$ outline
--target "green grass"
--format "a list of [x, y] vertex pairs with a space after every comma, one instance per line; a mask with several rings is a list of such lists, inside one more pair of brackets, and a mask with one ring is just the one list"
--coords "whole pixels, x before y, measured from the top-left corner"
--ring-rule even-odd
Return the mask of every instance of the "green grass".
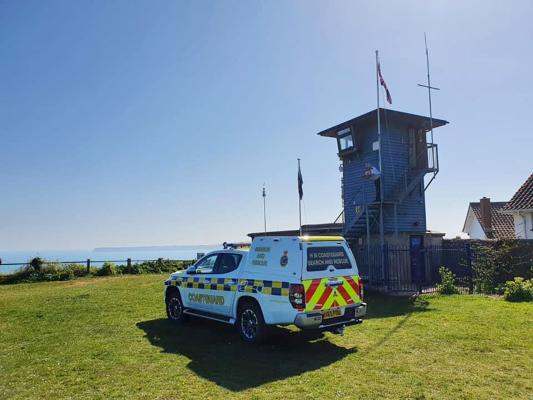
[[193, 320], [178, 328], [167, 321], [164, 312], [162, 293], [163, 275], [146, 275], [0, 286], [0, 399], [44, 398], [153, 399], [262, 398], [285, 399], [329, 398], [352, 399], [531, 399], [533, 395], [533, 303], [508, 303], [498, 298], [477, 296], [425, 297], [414, 305], [407, 299], [367, 295], [369, 315], [364, 324], [347, 328], [344, 337], [328, 334], [318, 337], [286, 329], [277, 329], [269, 342], [260, 346], [250, 346], [241, 342], [230, 326], [208, 321]]

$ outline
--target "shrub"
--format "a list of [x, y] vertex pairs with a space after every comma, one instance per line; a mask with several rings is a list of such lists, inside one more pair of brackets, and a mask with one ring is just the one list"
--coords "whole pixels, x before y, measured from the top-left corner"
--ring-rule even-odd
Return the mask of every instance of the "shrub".
[[[85, 265], [79, 264], [68, 264], [63, 267], [64, 269], [69, 271], [72, 273], [73, 277], [82, 277], [87, 275], [87, 269]], [[96, 274], [97, 270], [96, 268], [91, 267], [89, 273], [94, 274]]]
[[532, 278], [533, 271], [530, 267], [533, 260], [533, 244], [527, 241], [509, 240], [502, 240], [492, 243], [482, 243], [476, 244], [472, 247], [474, 255], [472, 266], [475, 278], [475, 287], [477, 292], [489, 294], [498, 293], [501, 289], [500, 285], [518, 276], [528, 279]]
[[439, 273], [441, 277], [441, 283], [437, 285], [437, 289], [440, 294], [448, 295], [460, 293], [454, 283], [455, 281], [455, 276], [450, 270], [445, 267], [439, 267]]
[[32, 259], [29, 264], [31, 266], [35, 272], [40, 272], [43, 266], [44, 262], [44, 260], [39, 257], [36, 257]]
[[[0, 275], [0, 284], [28, 283], [46, 281], [61, 281], [73, 279], [77, 277], [82, 277], [87, 275], [87, 270], [85, 265], [79, 264], [71, 264], [63, 265], [59, 263], [48, 262], [40, 258], [33, 258], [27, 265], [12, 273], [4, 275]], [[154, 261], [149, 261], [128, 265], [118, 265], [108, 262], [104, 263], [101, 268], [90, 267], [90, 274], [100, 276], [110, 276], [118, 274], [135, 274], [158, 273], [170, 273], [185, 268], [193, 262], [191, 261], [176, 261], [161, 259]]]
[[105, 262], [99, 270], [98, 268], [97, 275], [100, 276], [107, 276], [116, 275], [119, 271], [114, 263], [106, 262]]
[[34, 274], [36, 274], [33, 267], [29, 265], [21, 268], [17, 270], [12, 273], [4, 275], [0, 275], [0, 284], [12, 284], [17, 283], [26, 282], [30, 281], [30, 277]]
[[171, 273], [181, 269], [185, 268], [193, 262], [191, 261], [176, 261], [163, 259], [159, 259], [155, 261], [146, 261], [139, 263], [131, 264], [131, 266], [124, 265], [120, 265], [118, 268], [121, 273], [126, 274], [136, 274], [159, 273]]
[[505, 289], [506, 285], [501, 283], [497, 285], [494, 290], [494, 293], [497, 295], [503, 296]]
[[497, 270], [497, 254], [495, 248], [488, 246], [480, 246], [476, 248], [476, 256], [472, 266], [475, 276], [474, 280], [476, 292], [481, 293], [490, 294], [494, 293], [497, 282], [496, 278]]
[[528, 301], [533, 301], [533, 279], [526, 280], [521, 277], [515, 277], [513, 281], [507, 281], [505, 285], [504, 293], [503, 295], [505, 300], [513, 302]]

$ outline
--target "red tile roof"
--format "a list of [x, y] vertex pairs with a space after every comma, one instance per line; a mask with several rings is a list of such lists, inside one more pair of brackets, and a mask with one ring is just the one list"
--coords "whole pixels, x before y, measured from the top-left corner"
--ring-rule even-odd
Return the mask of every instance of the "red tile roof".
[[522, 185], [507, 204], [505, 207], [505, 210], [533, 210], [533, 175], [532, 173], [523, 185]]
[[491, 202], [492, 230], [489, 231], [485, 229], [482, 222], [480, 204], [479, 202], [472, 202], [470, 205], [476, 217], [486, 234], [487, 238], [492, 239], [511, 239], [515, 238], [514, 219], [511, 214], [506, 214], [502, 212], [508, 203], [506, 202]]

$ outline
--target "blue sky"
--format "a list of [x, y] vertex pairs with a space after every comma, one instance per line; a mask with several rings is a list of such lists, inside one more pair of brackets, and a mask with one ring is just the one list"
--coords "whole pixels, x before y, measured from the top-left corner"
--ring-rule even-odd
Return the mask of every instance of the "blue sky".
[[71, 249], [101, 246], [212, 243], [244, 239], [246, 232], [262, 230], [262, 183], [267, 183], [269, 229], [296, 228], [297, 222], [296, 158], [301, 157], [304, 180], [304, 223], [331, 222], [341, 210], [340, 179], [335, 141], [317, 136], [316, 132], [375, 108], [374, 50], [380, 49], [383, 73], [392, 93], [394, 110], [427, 114], [427, 93], [415, 85], [425, 79], [423, 31], [428, 32], [434, 84], [442, 89], [434, 95], [434, 115], [451, 123], [435, 131], [440, 150], [441, 172], [427, 194], [428, 227], [454, 236], [461, 230], [468, 203], [486, 195], [495, 200], [507, 200], [533, 170], [533, 132], [530, 122], [533, 99], [533, 2], [435, 1], [364, 2], [360, 1], [127, 1], [0, 1], [0, 249]]

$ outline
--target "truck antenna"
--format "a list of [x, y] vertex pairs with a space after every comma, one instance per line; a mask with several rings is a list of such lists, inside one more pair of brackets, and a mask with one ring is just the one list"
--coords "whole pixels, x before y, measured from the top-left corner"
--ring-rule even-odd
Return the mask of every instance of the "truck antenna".
[[263, 201], [263, 207], [264, 225], [264, 234], [266, 237], [267, 233], [267, 227], [266, 208], [266, 194], [265, 183], [263, 183], [262, 193]]

